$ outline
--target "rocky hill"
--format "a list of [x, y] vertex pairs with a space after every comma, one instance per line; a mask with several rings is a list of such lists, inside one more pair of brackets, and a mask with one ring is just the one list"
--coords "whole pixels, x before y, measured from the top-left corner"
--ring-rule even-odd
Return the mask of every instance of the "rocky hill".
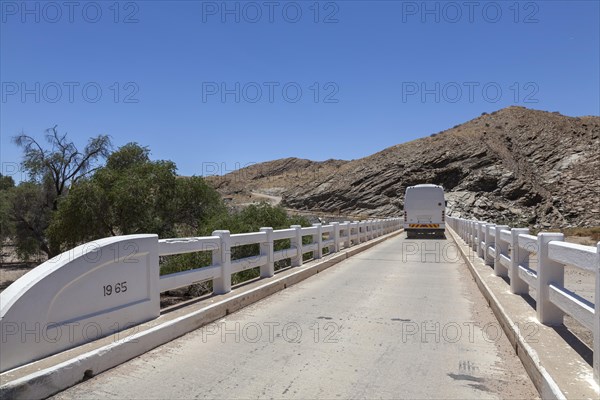
[[252, 200], [252, 194], [281, 197], [283, 206], [295, 209], [327, 212], [334, 214], [359, 214], [377, 216], [399, 215], [403, 205], [403, 194], [407, 186], [423, 183], [441, 184], [447, 190], [448, 210], [451, 215], [467, 216], [499, 223], [526, 225], [543, 228], [573, 226], [600, 226], [600, 117], [568, 117], [560, 114], [515, 107], [509, 107], [480, 117], [431, 136], [394, 146], [368, 157], [351, 161], [332, 160], [323, 162], [295, 159], [283, 159], [255, 165], [211, 180], [220, 192], [234, 201]]

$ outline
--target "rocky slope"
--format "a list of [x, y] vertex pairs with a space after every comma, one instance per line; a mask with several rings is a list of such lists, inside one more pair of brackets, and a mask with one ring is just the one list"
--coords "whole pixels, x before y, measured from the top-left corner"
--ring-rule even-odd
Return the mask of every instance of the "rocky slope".
[[225, 199], [234, 203], [243, 205], [249, 203], [260, 201], [269, 200], [274, 203], [279, 203], [283, 195], [289, 190], [295, 187], [301, 187], [315, 181], [319, 181], [331, 175], [348, 161], [338, 160], [329, 160], [321, 162], [295, 158], [285, 158], [256, 164], [240, 169], [222, 176], [209, 176], [205, 178], [223, 195]]
[[253, 191], [282, 197], [282, 204], [289, 208], [345, 214], [363, 214], [375, 216], [398, 215], [402, 209], [404, 191], [407, 186], [423, 183], [441, 184], [447, 190], [448, 213], [515, 225], [525, 225], [543, 228], [571, 226], [600, 226], [600, 117], [568, 117], [560, 114], [515, 107], [510, 107], [477, 118], [448, 130], [414, 141], [397, 145], [365, 158], [348, 162], [332, 160], [320, 163], [296, 159], [284, 159], [255, 165], [212, 180], [218, 190], [226, 196], [236, 196]]

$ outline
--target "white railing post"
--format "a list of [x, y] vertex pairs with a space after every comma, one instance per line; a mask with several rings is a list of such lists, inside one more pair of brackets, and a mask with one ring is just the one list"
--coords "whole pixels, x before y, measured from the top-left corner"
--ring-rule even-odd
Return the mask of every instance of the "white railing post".
[[213, 292], [216, 294], [224, 294], [231, 291], [231, 243], [230, 232], [227, 230], [217, 230], [212, 233], [213, 236], [220, 236], [220, 250], [213, 253], [216, 256], [212, 263], [220, 266], [220, 270], [221, 274], [219, 278], [213, 280]]
[[528, 284], [519, 277], [519, 264], [525, 267], [529, 267], [529, 260], [530, 252], [520, 248], [518, 242], [519, 244], [518, 236], [521, 234], [529, 234], [529, 228], [513, 228], [511, 231], [511, 265], [509, 273], [511, 292], [515, 294], [528, 294], [529, 290]]
[[313, 259], [318, 260], [316, 259], [321, 259], [323, 252], [322, 253], [323, 248], [322, 241], [323, 243], [322, 234], [322, 225], [321, 223], [317, 223], [312, 226], [316, 227], [317, 233], [315, 234], [316, 238], [317, 249], [313, 254]]
[[270, 277], [274, 276], [274, 254], [273, 231], [273, 227], [263, 227], [259, 229], [261, 232], [265, 232], [267, 237], [267, 241], [265, 243], [261, 243], [260, 248], [260, 252], [261, 256], [267, 256], [267, 264], [260, 266], [260, 275], [263, 279], [265, 277]]
[[562, 324], [564, 312], [550, 301], [549, 296], [549, 285], [554, 284], [560, 287], [564, 287], [564, 266], [560, 263], [554, 261], [548, 257], [548, 243], [551, 241], [563, 241], [565, 236], [561, 233], [538, 233], [538, 259], [536, 287], [537, 293], [536, 306], [538, 319], [541, 323], [549, 325], [555, 325]]
[[475, 221], [474, 220], [473, 227], [473, 237], [472, 248], [474, 252], [477, 252], [479, 239], [479, 222]]
[[297, 267], [302, 266], [303, 262], [302, 245], [302, 229], [301, 225], [294, 225], [290, 226], [295, 230], [295, 235], [291, 238], [290, 242], [291, 248], [294, 248], [298, 251], [294, 257], [291, 257], [291, 267]]
[[346, 235], [344, 247], [348, 249], [351, 245], [351, 232], [352, 226], [350, 221], [345, 221], [344, 223], [346, 228], [345, 229]]
[[489, 250], [491, 247], [495, 247], [495, 239], [492, 238], [491, 231], [494, 229], [495, 225], [493, 224], [486, 224], [485, 232], [485, 236], [484, 260], [486, 265], [493, 266], [494, 260], [489, 254]]
[[480, 242], [478, 245], [478, 257], [484, 259], [485, 255], [485, 251], [486, 243], [485, 241], [486, 223], [481, 223], [480, 226], [480, 230], [479, 234], [480, 238]]
[[357, 242], [358, 244], [362, 243], [363, 240], [362, 239], [363, 234], [362, 230], [364, 230], [364, 221], [358, 221], [357, 224]]
[[468, 224], [468, 228], [469, 232], [468, 236], [469, 240], [468, 239], [467, 243], [469, 246], [473, 246], [473, 226], [475, 221], [469, 221]]
[[484, 258], [485, 238], [484, 231], [485, 233], [485, 223], [479, 223], [478, 241], [477, 252], [478, 257], [483, 259]]
[[332, 222], [333, 230], [333, 237], [334, 241], [333, 252], [337, 253], [340, 249], [340, 226], [339, 222]]
[[594, 298], [595, 308], [594, 317], [595, 323], [593, 335], [593, 359], [594, 377], [597, 384], [600, 384], [600, 241], [597, 244], [597, 267], [595, 273], [595, 300]]
[[368, 231], [367, 226], [367, 222], [365, 221], [360, 221], [359, 224], [359, 228], [360, 233], [359, 238], [359, 242], [361, 243], [367, 240], [367, 233]]
[[468, 239], [467, 244], [470, 248], [472, 246], [473, 238], [473, 221], [471, 220], [469, 220], [468, 225]]
[[508, 271], [501, 262], [501, 255], [503, 254], [508, 257], [509, 243], [501, 240], [501, 231], [511, 229], [506, 225], [495, 225], [495, 253], [494, 268], [494, 272], [496, 276], [508, 276]]

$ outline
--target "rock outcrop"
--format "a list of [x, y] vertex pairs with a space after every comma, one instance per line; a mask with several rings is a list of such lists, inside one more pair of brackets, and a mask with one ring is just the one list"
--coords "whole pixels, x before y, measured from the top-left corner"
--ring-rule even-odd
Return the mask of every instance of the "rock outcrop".
[[295, 209], [344, 214], [364, 214], [374, 216], [389, 216], [401, 214], [404, 191], [407, 186], [423, 183], [441, 184], [447, 191], [448, 210], [451, 215], [470, 217], [513, 225], [523, 225], [543, 228], [573, 226], [600, 226], [600, 117], [569, 117], [558, 114], [514, 106], [480, 117], [453, 128], [428, 137], [397, 145], [365, 158], [346, 162], [334, 160], [319, 163], [306, 160], [287, 159], [258, 164], [214, 180], [216, 187], [224, 194], [254, 190], [280, 195], [284, 206]]

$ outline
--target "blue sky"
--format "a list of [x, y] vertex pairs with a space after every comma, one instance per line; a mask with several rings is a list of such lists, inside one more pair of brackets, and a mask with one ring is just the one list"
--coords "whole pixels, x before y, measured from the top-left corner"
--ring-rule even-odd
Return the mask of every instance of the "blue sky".
[[222, 173], [251, 163], [292, 156], [316, 160], [360, 158], [399, 143], [438, 132], [488, 112], [514, 104], [576, 116], [600, 114], [600, 1], [499, 1], [493, 2], [327, 1], [217, 2], [187, 1], [75, 2], [71, 7], [61, 2], [34, 2], [1, 1], [0, 78], [2, 84], [0, 122], [2, 173], [10, 173], [21, 157], [21, 152], [10, 139], [22, 131], [41, 139], [45, 128], [57, 125], [82, 147], [90, 136], [110, 134], [116, 147], [134, 141], [150, 147], [154, 159], [172, 159], [183, 175]]

